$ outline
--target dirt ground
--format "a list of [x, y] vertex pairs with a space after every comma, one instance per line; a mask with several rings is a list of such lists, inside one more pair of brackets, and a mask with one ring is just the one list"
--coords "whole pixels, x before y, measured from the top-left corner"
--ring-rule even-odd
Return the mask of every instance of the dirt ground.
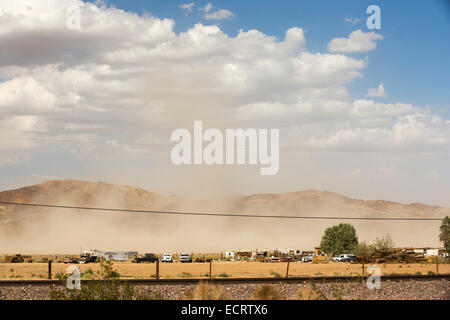
[[[237, 262], [222, 261], [212, 263], [212, 272], [214, 277], [235, 277], [239, 278], [254, 277], [285, 277], [286, 273], [287, 263]], [[316, 264], [309, 263], [291, 262], [289, 266], [289, 276], [327, 276], [362, 275], [362, 264], [340, 263]], [[48, 265], [44, 263], [0, 263], [0, 280], [33, 279], [47, 279]], [[160, 278], [205, 278], [209, 276], [209, 263], [160, 263]], [[152, 263], [137, 264], [129, 262], [115, 262], [114, 267], [123, 278], [133, 278], [137, 279], [154, 277], [156, 272], [156, 264]], [[379, 264], [382, 275], [399, 274], [420, 274], [424, 275], [430, 272], [436, 273], [436, 264]], [[52, 270], [53, 277], [58, 273], [65, 273], [70, 264], [52, 263]], [[90, 269], [95, 272], [99, 267], [98, 263], [78, 264], [82, 273]], [[450, 273], [450, 264], [439, 264], [439, 274]]]

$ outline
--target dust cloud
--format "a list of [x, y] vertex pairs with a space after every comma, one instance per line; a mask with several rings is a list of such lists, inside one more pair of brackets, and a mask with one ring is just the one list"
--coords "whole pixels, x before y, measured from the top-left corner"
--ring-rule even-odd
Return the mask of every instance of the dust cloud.
[[[439, 221], [358, 221], [251, 218], [221, 217], [208, 217], [139, 213], [107, 212], [87, 210], [30, 208], [18, 206], [4, 209], [0, 221], [0, 253], [29, 253], [33, 254], [78, 253], [83, 249], [116, 250], [136, 250], [140, 252], [219, 252], [227, 249], [288, 248], [307, 250], [319, 245], [322, 234], [327, 227], [343, 222], [355, 225], [360, 241], [371, 241], [385, 234], [390, 234], [397, 246], [438, 246]], [[30, 202], [97, 207], [175, 211], [276, 215], [331, 216], [343, 217], [384, 215], [389, 216], [443, 216], [450, 211], [445, 208], [354, 200], [330, 192], [308, 191], [280, 194], [259, 194], [245, 197], [239, 196], [199, 198], [190, 197], [164, 196], [131, 187], [75, 181], [54, 181], [31, 187], [22, 189], [0, 193], [0, 199], [12, 201], [19, 196], [26, 202]]]

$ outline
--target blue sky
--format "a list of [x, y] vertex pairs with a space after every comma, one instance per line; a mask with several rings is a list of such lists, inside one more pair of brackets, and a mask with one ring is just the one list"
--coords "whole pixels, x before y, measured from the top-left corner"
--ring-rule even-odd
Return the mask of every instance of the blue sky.
[[[216, 24], [226, 33], [233, 36], [241, 29], [247, 30], [255, 29], [282, 39], [287, 29], [294, 27], [305, 28], [308, 49], [314, 52], [326, 52], [328, 42], [335, 37], [346, 37], [352, 30], [359, 29], [368, 32], [366, 25], [367, 14], [366, 9], [371, 3], [381, 7], [382, 29], [376, 31], [385, 37], [378, 44], [377, 49], [371, 52], [354, 54], [356, 56], [368, 56], [370, 63], [364, 71], [364, 78], [349, 85], [349, 89], [355, 97], [362, 96], [366, 93], [366, 88], [377, 86], [381, 81], [389, 89], [387, 101], [408, 103], [432, 107], [434, 111], [448, 119], [450, 115], [450, 8], [442, 0], [420, 1], [408, 1], [404, 0], [388, 1], [298, 1], [293, 0], [277, 1], [264, 0], [254, 1], [241, 1], [229, 0], [211, 2], [216, 7], [228, 9], [236, 14], [235, 18], [213, 22], [204, 18], [200, 9], [212, 1], [196, 1], [191, 14], [187, 16], [178, 6], [192, 1], [176, 1], [154, 0], [147, 1], [129, 0], [109, 0], [107, 3], [124, 10], [142, 14], [146, 12], [161, 18], [173, 18], [176, 22], [175, 29], [176, 33], [185, 31], [197, 23]], [[345, 18], [361, 19], [356, 24], [345, 22]]]

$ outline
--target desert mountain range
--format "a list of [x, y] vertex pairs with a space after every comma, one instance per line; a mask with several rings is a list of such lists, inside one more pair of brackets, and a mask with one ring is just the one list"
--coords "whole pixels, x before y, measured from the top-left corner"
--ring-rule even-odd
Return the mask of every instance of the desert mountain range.
[[[151, 214], [83, 211], [3, 205], [0, 204], [0, 252], [63, 253], [77, 252], [81, 249], [97, 248], [115, 250], [169, 251], [178, 252], [184, 250], [213, 252], [233, 248], [288, 248], [309, 249], [318, 244], [325, 228], [342, 222], [354, 224], [360, 240], [370, 241], [389, 233], [398, 246], [440, 246], [438, 239], [439, 221], [402, 221], [304, 220], [248, 218], [174, 216]], [[353, 199], [331, 192], [310, 190], [278, 194], [258, 194], [246, 196], [233, 196], [202, 199], [163, 195], [130, 186], [119, 186], [106, 183], [67, 180], [63, 181], [49, 181], [36, 185], [0, 192], [0, 201], [92, 207], [100, 207], [147, 210], [213, 212], [242, 214], [247, 213], [274, 215], [289, 215], [353, 217], [357, 216], [372, 217], [376, 216], [395, 217], [443, 217], [450, 214], [450, 208], [425, 205], [417, 203], [403, 204], [380, 200], [363, 200]]]

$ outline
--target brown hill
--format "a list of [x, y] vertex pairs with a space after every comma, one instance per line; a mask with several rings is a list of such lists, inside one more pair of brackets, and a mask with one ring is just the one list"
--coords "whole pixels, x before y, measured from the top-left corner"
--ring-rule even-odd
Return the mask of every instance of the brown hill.
[[[324, 228], [342, 222], [338, 220], [284, 220], [270, 219], [176, 216], [83, 211], [0, 205], [0, 251], [47, 252], [77, 251], [81, 247], [99, 247], [112, 249], [179, 250], [185, 249], [215, 251], [228, 248], [277, 247], [310, 248], [319, 243]], [[216, 199], [187, 199], [180, 197], [161, 195], [131, 186], [120, 186], [99, 182], [69, 181], [50, 181], [37, 185], [0, 192], [0, 201], [51, 204], [75, 206], [160, 210], [178, 210], [289, 215], [328, 216], [349, 217], [353, 216], [420, 217], [442, 217], [450, 214], [450, 209], [420, 204], [403, 204], [379, 200], [371, 201], [353, 199], [331, 192], [310, 190], [279, 194], [257, 194], [248, 196]], [[439, 245], [437, 235], [440, 222], [370, 221], [345, 220], [355, 226], [361, 239], [371, 240], [389, 232], [399, 246], [432, 246]]]

